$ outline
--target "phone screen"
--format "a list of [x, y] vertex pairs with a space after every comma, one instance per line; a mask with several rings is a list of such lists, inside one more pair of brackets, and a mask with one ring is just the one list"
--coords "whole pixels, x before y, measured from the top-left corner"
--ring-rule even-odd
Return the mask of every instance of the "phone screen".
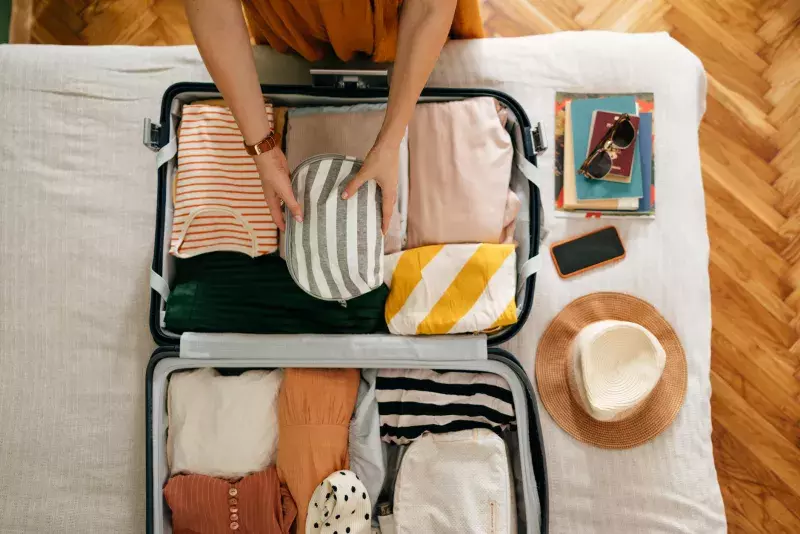
[[612, 259], [624, 256], [625, 251], [615, 227], [608, 227], [583, 236], [568, 242], [556, 245], [552, 249], [553, 257], [562, 276], [567, 276]]

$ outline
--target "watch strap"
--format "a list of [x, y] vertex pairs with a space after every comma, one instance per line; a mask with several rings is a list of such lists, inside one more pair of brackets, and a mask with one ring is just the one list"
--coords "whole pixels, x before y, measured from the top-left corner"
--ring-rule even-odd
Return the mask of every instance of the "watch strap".
[[249, 155], [254, 156], [267, 152], [275, 148], [277, 144], [275, 137], [274, 132], [270, 131], [270, 133], [263, 139], [253, 145], [249, 145], [244, 141], [244, 148]]

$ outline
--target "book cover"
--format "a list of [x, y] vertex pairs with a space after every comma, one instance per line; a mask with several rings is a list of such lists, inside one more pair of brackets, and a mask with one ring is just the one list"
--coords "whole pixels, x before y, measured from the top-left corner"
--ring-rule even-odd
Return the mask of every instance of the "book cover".
[[[612, 162], [611, 170], [602, 180], [625, 183], [629, 183], [631, 179], [636, 144], [639, 140], [634, 137], [634, 142], [624, 149], [617, 149], [613, 148], [609, 152]], [[620, 114], [596, 109], [592, 118], [590, 140], [587, 149], [586, 157], [601, 141], [619, 118]], [[631, 115], [629, 119], [637, 135], [639, 128], [639, 117]]]
[[641, 165], [642, 171], [643, 195], [639, 202], [638, 212], [649, 212], [654, 210], [655, 200], [655, 185], [653, 173], [654, 154], [653, 149], [653, 116], [651, 112], [640, 114], [640, 121], [638, 134], [639, 138]]
[[[588, 150], [591, 119], [594, 112], [598, 110], [603, 110], [620, 113], [637, 114], [636, 99], [632, 96], [592, 98], [573, 101], [571, 106], [574, 164], [576, 172], [582, 165]], [[634, 146], [633, 170], [630, 183], [623, 183], [588, 179], [580, 175], [576, 175], [576, 182], [577, 196], [579, 200], [585, 200], [619, 198], [640, 198], [642, 194], [641, 167], [636, 146]]]
[[[635, 98], [637, 110], [640, 114], [654, 112], [654, 98], [652, 93], [600, 94], [557, 92], [555, 100], [555, 116], [553, 142], [554, 156], [554, 212], [556, 217], [562, 218], [651, 219], [655, 217], [655, 204], [656, 186], [654, 165], [651, 163], [651, 193], [652, 203], [650, 211], [627, 211], [599, 209], [595, 208], [585, 209], [572, 209], [564, 207], [565, 131], [567, 104], [589, 98], [618, 97], [626, 96]], [[653, 133], [656, 126], [653, 122]], [[567, 161], [573, 161], [571, 156]]]
[[[571, 210], [581, 209], [586, 210], [637, 210], [639, 206], [639, 199], [611, 199], [585, 200], [581, 201], [577, 199], [576, 184], [575, 186], [576, 174], [575, 169], [573, 165], [566, 165], [563, 170], [563, 208]], [[573, 162], [573, 139], [571, 126], [571, 103], [567, 102], [565, 110], [564, 155], [565, 161]]]

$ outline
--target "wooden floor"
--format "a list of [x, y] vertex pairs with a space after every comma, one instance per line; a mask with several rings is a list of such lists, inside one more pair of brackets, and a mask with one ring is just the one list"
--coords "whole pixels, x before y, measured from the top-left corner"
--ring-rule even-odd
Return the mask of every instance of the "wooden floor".
[[[708, 72], [708, 108], [700, 131], [702, 160], [711, 249], [710, 271], [712, 291], [712, 408], [716, 461], [731, 532], [800, 533], [800, 316], [800, 0], [485, 0], [483, 8], [486, 29], [492, 36], [515, 36], [567, 30], [600, 29], [634, 32], [667, 31], [701, 58]], [[12, 39], [39, 43], [173, 45], [193, 42], [179, 0], [14, 0], [18, 12], [12, 25]]]

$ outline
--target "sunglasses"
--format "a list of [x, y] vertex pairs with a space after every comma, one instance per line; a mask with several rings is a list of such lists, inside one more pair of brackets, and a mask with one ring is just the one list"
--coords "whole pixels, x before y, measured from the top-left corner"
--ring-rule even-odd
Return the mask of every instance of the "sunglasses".
[[583, 163], [578, 172], [589, 179], [601, 179], [610, 173], [613, 163], [612, 153], [616, 156], [616, 152], [628, 148], [635, 140], [636, 132], [628, 114], [621, 114], [597, 145], [591, 152]]

